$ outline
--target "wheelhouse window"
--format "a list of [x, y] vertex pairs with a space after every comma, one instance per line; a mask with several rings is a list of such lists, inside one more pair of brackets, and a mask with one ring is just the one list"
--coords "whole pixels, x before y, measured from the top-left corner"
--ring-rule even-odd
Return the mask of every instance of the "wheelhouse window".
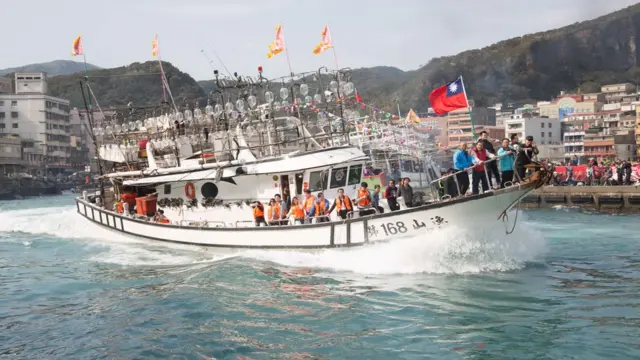
[[310, 173], [309, 184], [309, 190], [312, 192], [325, 190], [327, 185], [328, 179], [328, 171], [317, 171]]
[[361, 182], [362, 168], [363, 167], [360, 163], [360, 165], [354, 165], [350, 167], [348, 177], [348, 185], [356, 185], [360, 183]]
[[346, 186], [347, 182], [347, 172], [348, 168], [346, 167], [342, 167], [344, 168], [335, 168], [331, 170], [331, 176], [330, 187], [331, 189], [338, 188]]
[[165, 184], [164, 187], [164, 194], [167, 195], [171, 194], [171, 184]]

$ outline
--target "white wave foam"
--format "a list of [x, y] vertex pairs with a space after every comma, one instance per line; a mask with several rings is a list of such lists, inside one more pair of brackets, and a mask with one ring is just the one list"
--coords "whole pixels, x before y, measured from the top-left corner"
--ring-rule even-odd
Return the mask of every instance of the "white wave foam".
[[509, 271], [523, 268], [527, 261], [531, 261], [546, 250], [546, 243], [541, 233], [520, 221], [513, 234], [506, 236], [504, 226], [498, 222], [492, 230], [481, 229], [469, 230], [449, 227], [441, 229], [420, 237], [406, 238], [387, 243], [346, 250], [326, 250], [315, 252], [277, 251], [246, 251], [242, 256], [294, 267], [311, 267], [365, 274], [406, 274], [427, 273], [444, 274], [477, 273], [491, 271]]
[[89, 261], [122, 265], [180, 265], [213, 262], [233, 257], [234, 253], [217, 251], [196, 246], [154, 242], [127, 236], [111, 230], [105, 229], [82, 218], [78, 215], [74, 206], [60, 207], [36, 208], [0, 212], [0, 231], [5, 233], [18, 232], [36, 235], [45, 235], [81, 241], [83, 246], [92, 250], [95, 254], [90, 257]]

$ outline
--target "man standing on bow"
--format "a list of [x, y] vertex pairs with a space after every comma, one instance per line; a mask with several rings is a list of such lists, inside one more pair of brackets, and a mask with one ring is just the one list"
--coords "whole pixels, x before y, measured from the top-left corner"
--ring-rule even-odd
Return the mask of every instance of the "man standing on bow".
[[454, 153], [453, 159], [456, 176], [460, 191], [459, 196], [465, 195], [469, 187], [469, 175], [466, 170], [473, 164], [471, 155], [467, 151], [467, 143], [461, 143], [458, 150]]
[[515, 167], [520, 180], [524, 180], [526, 174], [526, 170], [525, 166], [532, 163], [534, 158], [539, 152], [539, 151], [533, 141], [533, 136], [526, 136], [525, 143], [519, 149], [516, 156]]
[[[487, 169], [488, 173], [487, 174], [489, 180], [489, 186], [492, 187], [492, 177], [495, 177], [495, 182], [498, 187], [501, 183], [500, 175], [496, 161], [492, 161], [487, 163]], [[483, 144], [484, 149], [489, 153], [496, 156], [496, 152], [494, 148], [493, 144], [489, 138], [488, 134], [485, 130], [480, 133], [480, 137]]]

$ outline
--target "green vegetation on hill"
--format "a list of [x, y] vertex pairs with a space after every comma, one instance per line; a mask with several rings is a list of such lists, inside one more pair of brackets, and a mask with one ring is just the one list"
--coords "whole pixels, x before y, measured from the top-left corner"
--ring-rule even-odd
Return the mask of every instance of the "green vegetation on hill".
[[[56, 60], [45, 63], [31, 64], [18, 67], [4, 69], [0, 69], [0, 76], [4, 76], [11, 73], [20, 72], [46, 72], [50, 76], [64, 75], [78, 72], [86, 70], [83, 62], [79, 62], [68, 60]], [[99, 67], [91, 64], [87, 64], [88, 70], [99, 69]]]
[[[149, 61], [144, 63], [133, 63], [127, 66], [117, 68], [92, 70], [89, 71], [89, 83], [97, 99], [101, 106], [112, 106], [125, 105], [131, 102], [136, 106], [160, 104], [162, 100], [162, 85], [159, 66], [157, 61]], [[162, 62], [175, 101], [180, 104], [184, 103], [184, 99], [192, 99], [204, 97], [205, 93], [195, 80], [187, 74], [182, 72], [168, 62]], [[79, 85], [80, 77], [84, 77], [84, 72], [69, 75], [57, 76], [49, 79], [49, 93], [54, 96], [69, 99], [72, 106], [79, 107], [83, 106], [82, 96]]]

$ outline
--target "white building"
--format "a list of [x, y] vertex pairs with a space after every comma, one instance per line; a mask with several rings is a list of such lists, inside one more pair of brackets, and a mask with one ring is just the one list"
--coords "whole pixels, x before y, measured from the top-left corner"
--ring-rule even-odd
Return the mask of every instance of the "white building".
[[26, 140], [33, 140], [36, 147], [41, 147], [49, 169], [55, 171], [68, 167], [70, 154], [70, 132], [69, 101], [47, 95], [47, 82], [46, 73], [16, 73], [14, 81], [15, 85], [15, 93], [5, 94], [0, 94], [0, 133], [14, 135]]
[[522, 115], [514, 115], [514, 119], [505, 120], [505, 134], [507, 138], [516, 133], [522, 142], [526, 136], [533, 136], [535, 143], [539, 145], [552, 145], [561, 144], [561, 130], [560, 121], [557, 119], [542, 117], [530, 117], [526, 114]]

